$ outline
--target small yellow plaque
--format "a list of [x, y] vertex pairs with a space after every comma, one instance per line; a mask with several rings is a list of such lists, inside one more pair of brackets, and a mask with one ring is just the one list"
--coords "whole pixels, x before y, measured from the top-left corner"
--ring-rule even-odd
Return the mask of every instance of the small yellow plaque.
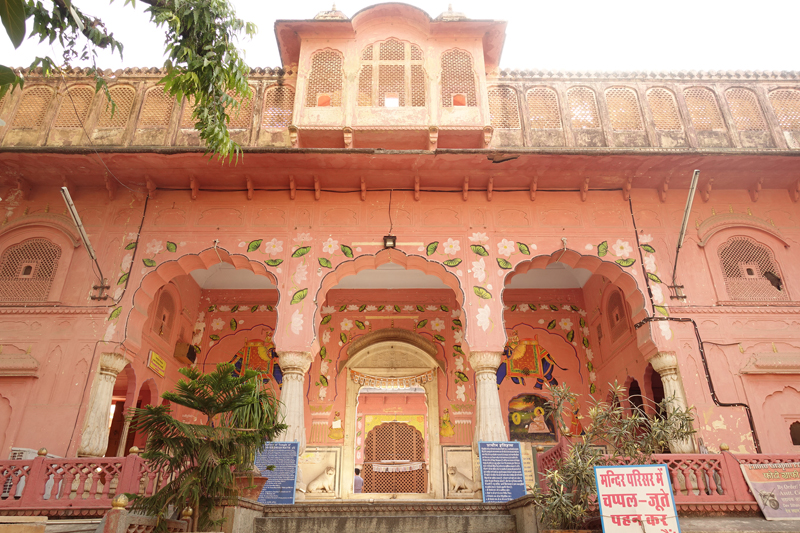
[[149, 353], [147, 367], [159, 376], [164, 378], [166, 369], [166, 361], [155, 352], [151, 350]]

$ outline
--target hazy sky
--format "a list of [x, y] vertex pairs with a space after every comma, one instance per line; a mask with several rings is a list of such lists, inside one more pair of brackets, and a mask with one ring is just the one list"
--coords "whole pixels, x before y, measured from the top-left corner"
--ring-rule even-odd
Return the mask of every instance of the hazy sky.
[[[800, 50], [797, 38], [797, 25], [800, 18], [800, 0], [762, 0], [758, 2], [739, 0], [636, 0], [586, 0], [554, 1], [463, 0], [452, 2], [454, 10], [462, 12], [471, 18], [506, 20], [508, 24], [501, 66], [509, 68], [539, 68], [573, 70], [800, 70]], [[133, 8], [123, 6], [124, 0], [74, 0], [87, 13], [100, 18], [125, 46], [124, 59], [104, 53], [97, 64], [104, 68], [127, 66], [149, 67], [163, 65], [163, 32], [150, 23], [141, 1]], [[276, 67], [279, 62], [273, 27], [275, 19], [307, 19], [332, 6], [328, 1], [302, 0], [276, 2], [263, 0], [233, 0], [240, 17], [259, 26], [259, 34], [253, 39], [240, 42], [250, 67]], [[3, 31], [0, 35], [0, 63], [26, 67], [36, 55], [60, 55], [59, 49], [28, 40], [15, 51]], [[434, 18], [447, 8], [449, 2], [440, 0], [412, 1], [406, 2], [420, 7]], [[372, 4], [372, 0], [339, 0], [336, 7], [349, 16]]]

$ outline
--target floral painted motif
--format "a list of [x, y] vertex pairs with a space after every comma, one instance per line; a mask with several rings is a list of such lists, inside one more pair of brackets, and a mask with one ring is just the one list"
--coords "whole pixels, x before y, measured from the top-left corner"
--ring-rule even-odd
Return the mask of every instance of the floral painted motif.
[[323, 245], [323, 252], [328, 253], [332, 255], [337, 251], [339, 244], [335, 239], [329, 238]]
[[506, 239], [502, 239], [498, 244], [498, 253], [506, 257], [510, 257], [514, 250], [514, 242]]
[[274, 255], [283, 251], [283, 242], [279, 241], [274, 237], [272, 240], [265, 243], [264, 246], [264, 252], [270, 255]]
[[213, 331], [221, 331], [225, 324], [225, 321], [221, 318], [217, 318], [212, 321], [211, 326]]
[[460, 251], [460, 242], [451, 238], [448, 238], [444, 245], [444, 253], [448, 255], [453, 255]]
[[164, 249], [163, 242], [154, 238], [150, 243], [147, 244], [146, 253], [151, 254], [157, 254]]
[[487, 331], [491, 324], [490, 314], [491, 310], [488, 304], [483, 307], [478, 309], [476, 316], [476, 320], [477, 326], [481, 328], [484, 332]]
[[562, 318], [559, 322], [558, 324], [560, 328], [566, 331], [568, 331], [572, 330], [573, 324], [572, 320], [568, 318]]
[[291, 330], [296, 336], [302, 331], [304, 322], [303, 317], [299, 309], [296, 309], [291, 316]]
[[477, 232], [472, 234], [472, 236], [468, 237], [469, 241], [474, 243], [483, 244], [487, 242], [488, 240], [486, 233], [483, 233]]
[[486, 276], [485, 271], [486, 266], [483, 257], [477, 261], [472, 262], [472, 270], [473, 276], [480, 284], [484, 281]]
[[344, 318], [340, 324], [340, 328], [344, 331], [348, 331], [352, 329], [353, 325], [353, 321], [349, 320], [350, 319]]
[[431, 329], [435, 331], [440, 332], [444, 330], [445, 326], [445, 324], [443, 320], [439, 318], [435, 318], [431, 323]]
[[618, 239], [611, 248], [616, 256], [623, 258], [628, 258], [633, 250], [628, 241], [623, 241], [620, 239]]
[[456, 398], [460, 401], [466, 401], [465, 390], [466, 392], [466, 387], [462, 384], [461, 384], [456, 387]]

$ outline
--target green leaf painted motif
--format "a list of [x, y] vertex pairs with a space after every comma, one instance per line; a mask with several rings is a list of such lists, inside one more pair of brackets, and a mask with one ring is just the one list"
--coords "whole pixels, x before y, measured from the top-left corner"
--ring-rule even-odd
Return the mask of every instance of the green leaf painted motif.
[[615, 263], [616, 263], [623, 267], [628, 267], [632, 266], [635, 262], [636, 260], [632, 258], [620, 258], [615, 261]]
[[399, 305], [394, 305], [394, 311], [399, 313], [400, 311], [401, 313], [401, 309]]
[[208, 307], [208, 312], [215, 312], [216, 310], [216, 306], [217, 305], [213, 304]]
[[121, 313], [122, 309], [122, 307], [117, 307], [111, 312], [107, 320], [113, 320], [119, 317]]
[[385, 305], [382, 305], [378, 306], [377, 310], [379, 311], [383, 311], [384, 310], [386, 306]]
[[320, 382], [322, 386], [328, 386], [328, 382], [327, 378], [323, 375], [320, 375], [319, 378], [319, 382]]
[[663, 282], [656, 274], [650, 273], [648, 271], [647, 276], [651, 281], [652, 281], [656, 283], [663, 283]]
[[580, 326], [581, 328], [586, 327], [586, 322], [584, 318], [582, 316], [579, 321]]
[[248, 253], [257, 251], [261, 245], [263, 241], [263, 239], [252, 240], [248, 245], [247, 250]]
[[274, 310], [273, 306], [269, 305], [266, 306], [268, 311], [271, 312]]
[[580, 310], [580, 308], [578, 306], [574, 305], [570, 305], [571, 310], [575, 312], [579, 312]]
[[435, 333], [434, 337], [436, 340], [443, 343], [447, 341], [445, 339], [442, 335], [436, 334]]
[[129, 274], [130, 273], [124, 273], [119, 279], [117, 283], [119, 285], [123, 284], [124, 283], [128, 280]]
[[520, 252], [521, 253], [525, 255], [530, 255], [530, 251], [529, 247], [525, 244], [520, 242], [517, 242], [517, 247]]
[[439, 243], [438, 241], [434, 241], [434, 242], [429, 243], [426, 248], [426, 255], [429, 256], [433, 255], [436, 251], [438, 247]]
[[349, 246], [343, 244], [339, 246], [341, 250], [344, 255], [349, 258], [353, 258], [354, 256], [352, 248]]
[[537, 305], [535, 304], [528, 304], [529, 309], [532, 311], [533, 311], [537, 310]]
[[460, 381], [465, 382], [469, 382], [469, 379], [467, 375], [462, 372], [456, 372], [455, 375]]
[[588, 363], [587, 361], [587, 370], [591, 372], [594, 369], [593, 364], [590, 360]]
[[449, 310], [449, 308], [447, 306], [443, 305], [440, 306], [441, 311], [446, 312], [450, 311]]
[[582, 340], [582, 343], [585, 348], [588, 348], [590, 344], [588, 338], [584, 337]]
[[125, 246], [125, 250], [132, 250], [136, 248], [137, 244], [138, 243], [134, 241], [129, 243]]
[[365, 330], [365, 326], [366, 327], [364, 323], [358, 320], [355, 320], [355, 326], [360, 330]]
[[321, 322], [321, 325], [325, 325], [329, 323], [331, 320], [332, 319], [332, 315], [326, 315], [322, 318]]
[[200, 354], [202, 350], [200, 346], [198, 345], [193, 345], [193, 348], [196, 354]]
[[258, 304], [256, 304], [250, 307], [250, 312], [253, 313], [257, 311], [258, 309]]
[[177, 252], [178, 247], [176, 243], [170, 241], [166, 241], [166, 248], [169, 252], [173, 253]]
[[358, 309], [359, 312], [364, 312], [366, 308], [366, 305], [364, 304], [362, 304]]
[[473, 288], [475, 295], [483, 299], [491, 299], [492, 297], [491, 293], [484, 288], [479, 286], [474, 286]]
[[155, 267], [157, 263], [156, 262], [156, 261], [150, 258], [143, 258], [143, 264], [147, 267]]
[[231, 310], [232, 313], [234, 313], [238, 312], [239, 308], [239, 305], [234, 305]]
[[489, 255], [489, 254], [485, 247], [481, 245], [470, 245], [471, 250], [476, 254], [480, 256], [484, 256], [485, 257]]
[[322, 346], [320, 350], [320, 358], [323, 359], [327, 356], [327, 348], [324, 346]]
[[655, 250], [651, 245], [647, 244], [642, 244], [640, 247], [645, 251], [649, 253], [655, 253]]
[[497, 258], [497, 262], [501, 269], [512, 269], [513, 267], [512, 263], [511, 263], [507, 260], [503, 258]]
[[230, 321], [229, 325], [231, 330], [235, 331], [237, 328], [238, 327], [238, 323], [236, 319], [234, 318], [233, 317]]
[[558, 311], [559, 309], [559, 307], [558, 306], [554, 304], [550, 304], [549, 307], [551, 311]]
[[556, 325], [557, 325], [556, 320], [552, 320], [548, 323], [547, 328], [548, 330], [552, 330], [555, 329]]
[[602, 241], [597, 247], [597, 253], [598, 257], [604, 257], [608, 252], [608, 242], [606, 241]]
[[670, 316], [669, 315], [667, 308], [663, 306], [657, 305], [654, 306], [654, 307], [656, 311], [657, 311], [662, 315], [666, 317]]
[[340, 339], [343, 344], [346, 344], [348, 341], [348, 337], [346, 333], [342, 332], [340, 334]]
[[211, 334], [210, 336], [209, 334], [209, 339], [213, 341], [217, 341], [220, 340], [220, 336], [216, 334]]
[[291, 257], [296, 258], [302, 257], [303, 256], [307, 254], [311, 250], [311, 246], [303, 246], [305, 247], [300, 247], [298, 248], [292, 253]]
[[462, 321], [461, 323], [460, 319], [453, 319], [453, 323], [455, 326], [462, 327]]
[[591, 394], [595, 394], [597, 390], [595, 383], [591, 383], [590, 386], [590, 392]]
[[269, 266], [274, 267], [278, 266], [283, 263], [284, 259], [270, 259], [265, 261], [265, 263]]
[[566, 337], [569, 342], [572, 342], [574, 338], [575, 333], [574, 330], [570, 330], [567, 334]]
[[464, 352], [460, 345], [454, 345], [453, 348], [453, 350], [459, 353], [459, 354], [464, 355]]
[[339, 312], [343, 312], [346, 311], [348, 305], [344, 304], [339, 308]]
[[322, 257], [318, 258], [319, 265], [325, 268], [332, 268], [332, 263], [329, 259]]
[[289, 304], [292, 305], [296, 304], [300, 302], [306, 297], [308, 293], [308, 289], [304, 288], [294, 293]]
[[423, 319], [418, 323], [416, 327], [417, 329], [421, 329], [425, 327], [428, 323], [428, 321], [427, 319]]
[[462, 259], [458, 258], [454, 258], [452, 259], [446, 260], [442, 263], [446, 266], [451, 267], [455, 267], [462, 263]]
[[517, 305], [515, 304], [513, 304], [510, 308], [509, 310], [511, 311], [515, 311], [517, 309]]
[[421, 312], [425, 312], [425, 308], [421, 305], [417, 304], [416, 307], [417, 311]]

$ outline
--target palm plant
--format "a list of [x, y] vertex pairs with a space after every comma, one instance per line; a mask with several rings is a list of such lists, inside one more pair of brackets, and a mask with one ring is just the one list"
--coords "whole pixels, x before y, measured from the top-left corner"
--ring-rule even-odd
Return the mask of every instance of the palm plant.
[[274, 395], [262, 387], [256, 371], [246, 370], [239, 376], [233, 375], [234, 367], [231, 363], [220, 363], [212, 373], [204, 374], [192, 367], [178, 370], [186, 377], [178, 382], [174, 392], [166, 392], [161, 396], [173, 404], [181, 405], [199, 412], [205, 416], [205, 424], [189, 424], [174, 418], [168, 406], [148, 406], [134, 410], [133, 429], [148, 434], [146, 450], [141, 456], [168, 481], [151, 496], [128, 495], [133, 499], [133, 509], [158, 518], [157, 531], [166, 531], [165, 517], [170, 506], [177, 508], [195, 507], [194, 527], [205, 530], [215, 524], [210, 515], [216, 503], [237, 497], [235, 472], [250, 469], [258, 450], [287, 426], [278, 421], [278, 405]]
[[[577, 437], [554, 469], [545, 474], [547, 485], [544, 490], [537, 489], [534, 494], [544, 527], [552, 529], [579, 529], [595, 518], [590, 511], [596, 504], [596, 488], [593, 467], [611, 464], [653, 464], [653, 455], [667, 450], [671, 441], [679, 441], [689, 438], [694, 432], [691, 424], [694, 419], [691, 409], [676, 408], [669, 397], [654, 405], [657, 416], [648, 416], [642, 405], [623, 406], [617, 401], [606, 402], [592, 398], [588, 410], [588, 421], [583, 434]], [[567, 385], [549, 387], [551, 398], [546, 405], [547, 416], [552, 415], [562, 435], [571, 434], [563, 418], [577, 411], [578, 395], [572, 392]], [[616, 383], [610, 385], [613, 398], [624, 396], [625, 388]], [[605, 445], [605, 454], [598, 445]]]

